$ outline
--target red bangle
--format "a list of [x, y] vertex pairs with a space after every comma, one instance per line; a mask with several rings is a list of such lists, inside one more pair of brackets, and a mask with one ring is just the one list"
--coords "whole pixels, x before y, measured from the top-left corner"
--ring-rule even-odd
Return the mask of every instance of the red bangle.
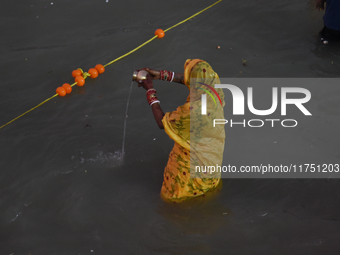
[[156, 90], [152, 88], [153, 89], [149, 89], [146, 93], [147, 96], [151, 94], [156, 93]]
[[164, 80], [164, 75], [165, 71], [164, 70], [160, 70], [160, 79], [163, 80]]
[[158, 102], [159, 104], [160, 102], [157, 97], [157, 94], [155, 89], [149, 89], [146, 93], [147, 100], [149, 105], [151, 106], [153, 104]]
[[165, 70], [160, 70], [160, 80], [162, 80], [172, 82], [172, 81], [174, 77], [174, 72], [167, 71]]

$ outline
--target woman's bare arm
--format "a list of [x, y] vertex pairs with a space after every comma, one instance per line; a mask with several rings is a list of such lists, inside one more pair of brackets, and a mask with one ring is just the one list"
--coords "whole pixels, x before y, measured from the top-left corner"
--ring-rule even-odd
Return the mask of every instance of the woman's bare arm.
[[164, 127], [162, 121], [163, 118], [165, 114], [164, 113], [161, 108], [159, 103], [155, 103], [151, 106], [153, 114], [157, 124], [160, 129], [164, 129]]
[[[156, 102], [151, 105], [151, 106], [153, 114], [157, 124], [160, 129], [164, 129], [164, 127], [162, 121], [163, 118], [165, 114], [164, 113], [161, 108], [159, 103], [157, 102]], [[143, 87], [147, 92], [149, 89], [153, 89], [153, 81], [151, 75], [148, 74], [146, 80], [142, 80], [142, 82], [138, 84], [139, 87], [143, 86]]]
[[175, 73], [173, 80], [173, 82], [178, 82], [176, 83], [184, 84], [184, 74], [182, 73]]
[[[142, 69], [148, 71], [151, 76], [153, 80], [159, 80], [161, 76], [159, 70], [156, 70], [148, 68], [144, 68]], [[182, 73], [174, 73], [174, 75], [173, 82], [180, 83], [180, 84], [184, 84], [184, 74]]]

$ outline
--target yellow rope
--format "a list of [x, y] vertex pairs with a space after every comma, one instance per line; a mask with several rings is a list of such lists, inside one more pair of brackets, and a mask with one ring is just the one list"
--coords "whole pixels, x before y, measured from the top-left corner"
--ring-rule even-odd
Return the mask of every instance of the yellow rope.
[[42, 102], [36, 106], [27, 111], [19, 116], [15, 118], [9, 122], [1, 126], [0, 129], [4, 127], [13, 122], [21, 117], [37, 108], [53, 98], [59, 95], [57, 94], [56, 94], [51, 97]]
[[[104, 67], [105, 67], [112, 64], [117, 61], [129, 55], [139, 49], [153, 40], [157, 38], [156, 34], [155, 36], [150, 39], [144, 43], [127, 53], [104, 65]], [[220, 0], [218, 1], [197, 13], [182, 21], [169, 28], [163, 31], [166, 32], [179, 25], [182, 24], [198, 15], [222, 1], [223, 0]]]
[[205, 11], [217, 4], [223, 0], [220, 0], [218, 1], [204, 9], [197, 13], [182, 21], [169, 28], [163, 31], [166, 32], [179, 25], [186, 22], [187, 21], [191, 19]]
[[[149, 43], [153, 40], [157, 38], [156, 34], [155, 36], [150, 39], [137, 47], [134, 49], [123, 55], [104, 65], [104, 67], [105, 67], [112, 64], [125, 57], [131, 54], [139, 49]], [[5, 124], [0, 127], [0, 129], [1, 129], [11, 123], [28, 113], [39, 107], [48, 101], [52, 99], [57, 96], [59, 95], [57, 94], [56, 94], [42, 102], [41, 103], [22, 114]], [[172, 29], [181, 24], [182, 24], [198, 15], [212, 7], [218, 3], [222, 1], [223, 0], [218, 1], [197, 13], [184, 20], [165, 30], [163, 31], [166, 32]], [[83, 74], [84, 79], [91, 75], [86, 72], [83, 72], [83, 70], [79, 68], [78, 68]], [[70, 85], [72, 87], [74, 86], [78, 83], [76, 82]]]
[[156, 38], [158, 37], [156, 35], [144, 43], [134, 49], [127, 53], [104, 65], [104, 67], [105, 67], [112, 64], [117, 61], [129, 55], [142, 47], [150, 42]]

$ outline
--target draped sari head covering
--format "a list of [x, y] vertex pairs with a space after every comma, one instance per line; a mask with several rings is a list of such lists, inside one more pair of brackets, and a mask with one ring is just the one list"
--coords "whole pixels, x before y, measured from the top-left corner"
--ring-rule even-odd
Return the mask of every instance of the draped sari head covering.
[[209, 80], [208, 84], [209, 83], [213, 83], [218, 84], [219, 82], [219, 77], [217, 73], [215, 73], [211, 66], [206, 62], [202, 60], [198, 59], [187, 59], [184, 65], [184, 83], [190, 90], [190, 84], [193, 85], [198, 85], [196, 84], [190, 83], [190, 79], [201, 79], [201, 81], [204, 81]]

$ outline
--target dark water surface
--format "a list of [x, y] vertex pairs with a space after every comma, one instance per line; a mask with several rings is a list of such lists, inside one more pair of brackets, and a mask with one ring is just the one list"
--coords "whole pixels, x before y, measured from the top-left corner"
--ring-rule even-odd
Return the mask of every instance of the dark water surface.
[[[131, 96], [126, 131], [125, 156], [121, 155], [125, 109], [133, 70], [144, 67], [182, 72], [185, 59], [200, 58], [209, 62], [221, 77], [340, 77], [340, 45], [335, 43], [322, 44], [317, 34], [323, 26], [322, 14], [314, 9], [314, 1], [301, 0], [297, 1], [224, 1], [188, 22], [168, 32], [162, 40], [155, 40], [133, 54], [106, 68], [106, 72], [94, 80], [88, 78], [83, 88], [74, 87], [72, 94], [63, 98], [57, 97], [11, 124], [0, 130], [0, 254], [241, 254], [339, 254], [340, 222], [340, 182], [336, 179], [224, 179], [221, 191], [210, 199], [180, 204], [166, 204], [159, 197], [164, 168], [173, 143], [162, 130], [158, 129], [146, 100], [144, 90], [134, 87]], [[1, 47], [0, 126], [54, 94], [56, 88], [66, 82], [72, 83], [71, 71], [79, 67], [87, 70], [99, 63], [106, 64], [149, 39], [157, 28], [166, 29], [215, 2], [204, 0], [173, 1], [55, 0], [1, 0], [0, 5]], [[184, 86], [156, 81], [155, 85], [164, 111], [171, 111], [184, 102], [188, 92]], [[238, 144], [238, 150], [230, 151], [230, 158], [242, 157], [242, 147], [249, 143], [246, 139], [228, 136], [225, 144]], [[331, 156], [339, 161], [340, 150], [335, 151], [333, 143]], [[259, 143], [256, 151], [266, 151]], [[339, 138], [338, 134], [332, 134], [335, 140]], [[337, 110], [333, 118], [340, 117]], [[320, 153], [330, 154], [321, 148]]]

